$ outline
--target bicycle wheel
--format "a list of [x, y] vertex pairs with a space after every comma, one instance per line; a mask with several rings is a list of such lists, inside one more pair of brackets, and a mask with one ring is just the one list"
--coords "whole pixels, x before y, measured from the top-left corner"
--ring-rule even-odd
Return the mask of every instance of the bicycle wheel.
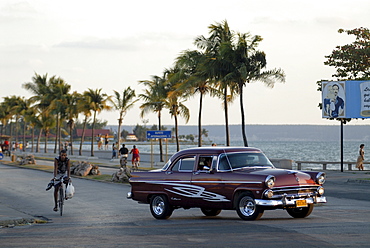
[[64, 198], [64, 186], [62, 184], [64, 183], [62, 182], [61, 186], [60, 184], [59, 193], [59, 202], [58, 200], [59, 206], [60, 214], [62, 217], [63, 212]]

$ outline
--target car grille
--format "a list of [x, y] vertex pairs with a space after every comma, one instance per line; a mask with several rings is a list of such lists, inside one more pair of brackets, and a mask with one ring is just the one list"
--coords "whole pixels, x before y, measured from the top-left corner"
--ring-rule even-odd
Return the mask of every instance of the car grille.
[[318, 186], [303, 186], [301, 187], [291, 187], [275, 188], [271, 189], [273, 192], [273, 197], [270, 199], [279, 199], [283, 197], [284, 196], [289, 199], [310, 197], [315, 196], [318, 188]]

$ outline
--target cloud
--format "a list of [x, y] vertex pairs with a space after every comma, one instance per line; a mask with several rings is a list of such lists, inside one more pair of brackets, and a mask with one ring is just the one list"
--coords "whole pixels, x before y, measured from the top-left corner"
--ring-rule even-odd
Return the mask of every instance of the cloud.
[[129, 50], [136, 49], [136, 47], [135, 43], [129, 42], [129, 40], [121, 39], [106, 39], [90, 38], [86, 38], [78, 41], [67, 41], [56, 44], [54, 47], [59, 48], [88, 49], [98, 49], [119, 50]]
[[[59, 48], [86, 49], [94, 49], [113, 50], [130, 51], [145, 50], [146, 48], [153, 49], [153, 47], [157, 47], [165, 48], [174, 44], [183, 43], [191, 43], [194, 38], [194, 36], [169, 33], [146, 33], [141, 35], [123, 38], [99, 38], [93, 37], [83, 38], [80, 40], [72, 41], [68, 41], [60, 42], [52, 47]], [[188, 47], [183, 47], [183, 50], [190, 48]]]
[[32, 19], [40, 16], [39, 12], [29, 3], [27, 2], [19, 2], [17, 3], [7, 4], [3, 6], [0, 10], [0, 18], [3, 19], [7, 18], [8, 19], [14, 19], [25, 18], [29, 19], [30, 18]]

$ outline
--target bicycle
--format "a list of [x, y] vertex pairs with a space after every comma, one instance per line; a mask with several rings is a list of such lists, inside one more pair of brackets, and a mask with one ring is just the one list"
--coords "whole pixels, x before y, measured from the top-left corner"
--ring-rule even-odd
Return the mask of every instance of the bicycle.
[[62, 184], [59, 186], [58, 199], [58, 207], [60, 212], [60, 216], [62, 216], [63, 212], [63, 209], [65, 197], [66, 186], [65, 179], [66, 176], [63, 175], [58, 178], [53, 180], [58, 181], [60, 181], [54, 185], [57, 186], [58, 184]]
[[140, 162], [139, 158], [134, 158], [133, 165], [131, 169], [131, 171], [136, 171], [134, 170], [138, 171], [138, 168], [140, 164]]
[[128, 154], [122, 154], [120, 159], [120, 163], [121, 167], [122, 168], [126, 167], [127, 163]]

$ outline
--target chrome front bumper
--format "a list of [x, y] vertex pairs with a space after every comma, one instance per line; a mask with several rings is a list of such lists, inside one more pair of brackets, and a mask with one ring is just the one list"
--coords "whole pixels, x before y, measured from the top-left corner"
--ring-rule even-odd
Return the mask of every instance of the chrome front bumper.
[[306, 200], [306, 204], [326, 203], [326, 197], [322, 197], [324, 196], [320, 197], [302, 198], [293, 199], [289, 199], [291, 200], [285, 198], [276, 200], [269, 200], [259, 199], [255, 199], [256, 204], [262, 206], [274, 207], [275, 206], [284, 206], [282, 207], [289, 206], [296, 206], [296, 201], [299, 200]]

